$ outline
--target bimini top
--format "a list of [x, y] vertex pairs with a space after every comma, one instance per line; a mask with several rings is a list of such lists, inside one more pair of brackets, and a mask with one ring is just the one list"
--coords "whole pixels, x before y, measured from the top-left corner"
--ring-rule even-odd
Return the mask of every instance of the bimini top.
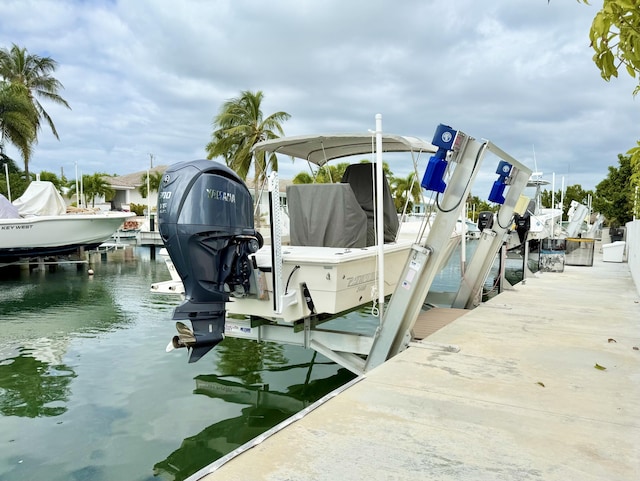
[[[253, 146], [253, 150], [284, 154], [295, 158], [304, 159], [317, 165], [322, 166], [333, 159], [375, 152], [376, 138], [374, 133], [357, 134], [308, 135], [285, 137], [259, 142]], [[399, 152], [434, 153], [438, 150], [433, 145], [418, 138], [389, 134], [382, 134], [382, 152]]]

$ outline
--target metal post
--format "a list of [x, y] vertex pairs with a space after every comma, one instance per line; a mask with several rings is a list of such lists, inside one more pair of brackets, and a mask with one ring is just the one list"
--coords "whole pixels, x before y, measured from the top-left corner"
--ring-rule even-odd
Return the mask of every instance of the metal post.
[[382, 320], [384, 312], [384, 297], [385, 291], [384, 272], [384, 234], [383, 189], [383, 175], [382, 142], [382, 114], [376, 114], [376, 195], [376, 222], [378, 250], [378, 299], [379, 319]]
[[270, 226], [271, 244], [272, 266], [273, 298], [273, 309], [275, 313], [282, 313], [283, 304], [282, 297], [284, 293], [283, 278], [283, 273], [282, 246], [281, 242], [282, 228], [280, 214], [279, 181], [277, 172], [270, 172], [268, 179], [268, 187], [271, 225]]
[[4, 167], [5, 171], [7, 188], [8, 198], [9, 202], [12, 202], [10, 186], [9, 178], [8, 165], [7, 163], [4, 163]]

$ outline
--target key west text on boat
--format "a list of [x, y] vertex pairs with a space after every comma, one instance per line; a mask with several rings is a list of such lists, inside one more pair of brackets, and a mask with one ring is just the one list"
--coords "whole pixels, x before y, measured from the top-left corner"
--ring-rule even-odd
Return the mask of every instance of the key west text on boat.
[[[500, 205], [493, 227], [484, 230], [467, 270], [474, 277], [463, 282], [454, 302], [464, 307], [480, 288], [495, 255], [511, 227], [514, 207], [532, 171], [489, 142], [476, 140], [445, 125], [438, 126], [431, 144], [420, 139], [382, 133], [379, 115], [375, 133], [287, 137], [256, 143], [254, 150], [284, 154], [321, 165], [333, 159], [375, 152], [379, 168], [373, 169], [374, 164], [354, 164], [354, 172], [337, 184], [295, 185], [287, 187], [291, 244], [283, 246], [278, 232], [279, 190], [276, 172], [270, 174], [271, 222], [271, 243], [265, 245], [253, 222], [252, 198], [246, 186], [234, 172], [219, 163], [203, 160], [179, 163], [167, 170], [159, 192], [158, 211], [159, 229], [166, 248], [184, 286], [184, 300], [174, 311], [178, 332], [166, 350], [185, 346], [190, 351], [189, 362], [195, 362], [226, 336], [302, 345], [313, 349], [357, 373], [367, 371], [408, 346], [411, 330], [435, 276], [446, 262], [459, 239], [452, 235], [485, 153], [490, 152], [500, 158], [489, 200]], [[420, 238], [411, 240], [397, 239], [398, 220], [381, 167], [383, 152], [405, 152], [415, 156], [425, 152], [432, 154], [421, 182], [423, 189], [435, 195], [436, 212]], [[390, 303], [380, 314], [381, 322], [374, 336], [322, 329], [322, 322], [373, 301], [383, 306], [384, 297], [391, 294]], [[191, 328], [182, 321], [191, 321]]]

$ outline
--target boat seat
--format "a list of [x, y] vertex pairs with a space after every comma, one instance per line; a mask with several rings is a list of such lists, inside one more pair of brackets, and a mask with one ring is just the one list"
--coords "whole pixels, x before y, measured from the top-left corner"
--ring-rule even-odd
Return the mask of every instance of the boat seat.
[[[349, 184], [353, 190], [358, 201], [367, 216], [367, 246], [376, 245], [375, 224], [374, 210], [376, 206], [376, 202], [374, 194], [375, 176], [375, 164], [371, 163], [350, 164], [345, 171], [341, 182]], [[397, 213], [386, 176], [384, 176], [383, 183], [384, 239], [384, 243], [394, 242], [399, 228], [399, 222]]]
[[360, 206], [352, 189], [348, 184], [338, 183], [334, 184], [297, 184], [287, 186], [287, 203], [289, 212], [290, 232], [290, 245], [295, 246], [311, 246], [352, 248], [365, 247], [367, 239], [367, 215]]

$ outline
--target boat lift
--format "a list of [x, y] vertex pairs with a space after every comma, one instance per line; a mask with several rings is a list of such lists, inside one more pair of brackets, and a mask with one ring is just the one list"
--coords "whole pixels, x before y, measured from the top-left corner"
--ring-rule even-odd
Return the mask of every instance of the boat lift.
[[[437, 211], [428, 235], [412, 245], [395, 289], [387, 306], [381, 301], [381, 322], [373, 336], [322, 328], [326, 318], [307, 314], [297, 322], [285, 322], [253, 316], [235, 316], [233, 299], [227, 301], [228, 312], [225, 319], [222, 298], [202, 303], [193, 297], [178, 309], [185, 316], [173, 318], [195, 320], [207, 326], [207, 331], [194, 332], [178, 322], [179, 334], [168, 347], [186, 347], [194, 351], [199, 350], [193, 362], [225, 336], [297, 345], [312, 349], [359, 375], [376, 367], [408, 346], [412, 338], [412, 331], [435, 277], [450, 254], [447, 247], [485, 156], [489, 151], [500, 159], [496, 169], [497, 178], [489, 195], [489, 200], [500, 205], [494, 221], [483, 230], [477, 250], [467, 265], [465, 275], [452, 307], [470, 307], [486, 278], [496, 256], [511, 228], [514, 209], [532, 171], [489, 141], [477, 140], [462, 132], [441, 124], [436, 130], [432, 143], [438, 150], [430, 159], [421, 184], [424, 189], [435, 193]], [[271, 228], [272, 252], [271, 266], [273, 313], [282, 313], [289, 303], [297, 302], [288, 294], [282, 271], [281, 234], [277, 215], [280, 211], [277, 173], [271, 173], [269, 185], [272, 219]], [[237, 242], [239, 258], [232, 263], [239, 270], [256, 250], [253, 230], [242, 219], [224, 252], [234, 255], [229, 248]], [[172, 239], [180, 246], [183, 264], [191, 254], [186, 250], [184, 228], [177, 225], [179, 236]], [[307, 306], [296, 306], [306, 312], [315, 313], [311, 296], [303, 296]], [[168, 200], [172, 193], [165, 187], [159, 194]], [[194, 284], [193, 289], [210, 289], [203, 284]], [[261, 279], [251, 278], [252, 290]], [[306, 286], [302, 283], [299, 287], [304, 295]], [[223, 192], [215, 189], [208, 188], [206, 192]], [[169, 213], [173, 208], [170, 204], [164, 212]], [[165, 230], [176, 229], [167, 223]], [[376, 128], [376, 135], [381, 135], [381, 129]], [[176, 177], [175, 183], [186, 182]], [[221, 320], [224, 332], [220, 332]]]
[[[370, 370], [406, 348], [411, 340], [411, 333], [437, 272], [434, 268], [446, 240], [444, 234], [452, 229], [459, 216], [485, 154], [490, 151], [501, 159], [496, 171], [499, 177], [494, 183], [488, 200], [501, 205], [490, 228], [483, 229], [478, 246], [470, 262], [466, 264], [464, 276], [452, 307], [470, 308], [476, 295], [482, 287], [497, 254], [511, 228], [514, 209], [531, 173], [529, 169], [489, 141], [479, 141], [449, 127], [440, 124], [432, 142], [442, 149], [431, 160], [422, 184], [425, 189], [444, 193], [434, 225], [423, 245], [414, 245], [397, 288], [391, 299], [383, 320], [376, 333], [374, 342], [365, 364], [364, 371]], [[440, 173], [452, 163], [457, 164], [448, 186], [443, 183]]]

